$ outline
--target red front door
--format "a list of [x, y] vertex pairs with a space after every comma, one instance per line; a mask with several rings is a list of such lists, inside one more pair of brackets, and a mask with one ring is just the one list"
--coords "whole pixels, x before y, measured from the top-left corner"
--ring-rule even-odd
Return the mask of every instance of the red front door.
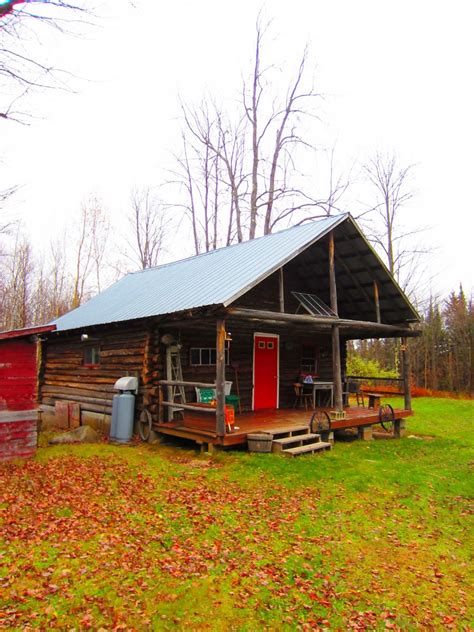
[[256, 334], [254, 337], [254, 410], [272, 408], [278, 408], [279, 364], [278, 358], [279, 354], [278, 346], [280, 337], [262, 334]]

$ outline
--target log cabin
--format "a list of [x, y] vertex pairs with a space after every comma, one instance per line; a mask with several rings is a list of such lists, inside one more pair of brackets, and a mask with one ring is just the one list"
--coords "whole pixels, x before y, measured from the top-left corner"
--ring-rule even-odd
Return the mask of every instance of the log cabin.
[[[396, 413], [396, 420], [411, 414], [407, 338], [416, 335], [417, 313], [349, 213], [306, 223], [266, 236], [130, 274], [73, 311], [52, 322], [56, 329], [43, 335], [38, 397], [43, 406], [55, 406], [58, 401], [78, 402], [83, 414], [111, 415], [114, 382], [125, 374], [139, 379], [135, 416], [160, 433], [191, 439], [202, 444], [227, 446], [246, 442], [247, 432], [288, 421], [296, 413], [308, 417], [308, 412], [293, 407], [300, 404], [297, 388], [301, 381], [312, 382], [310, 408], [320, 405], [340, 419], [334, 427], [364, 426], [375, 419], [373, 410], [354, 416], [344, 414], [346, 342], [353, 339], [402, 338], [404, 408]], [[239, 431], [226, 422], [226, 398], [234, 404]], [[211, 404], [200, 401], [203, 388], [213, 392]]]

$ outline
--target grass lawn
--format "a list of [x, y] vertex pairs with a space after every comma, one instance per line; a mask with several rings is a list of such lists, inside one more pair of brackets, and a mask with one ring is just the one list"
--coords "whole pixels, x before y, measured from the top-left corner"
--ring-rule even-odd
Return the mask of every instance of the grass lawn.
[[474, 402], [436, 399], [415, 399], [415, 417], [408, 420], [408, 433], [420, 437], [366, 442], [337, 443], [332, 453], [295, 459], [235, 452], [200, 457], [192, 450], [166, 446], [119, 447], [104, 445], [42, 447], [34, 461], [0, 464], [0, 626], [9, 629], [193, 629], [235, 630], [352, 629], [473, 629], [471, 557], [473, 548], [471, 523]]

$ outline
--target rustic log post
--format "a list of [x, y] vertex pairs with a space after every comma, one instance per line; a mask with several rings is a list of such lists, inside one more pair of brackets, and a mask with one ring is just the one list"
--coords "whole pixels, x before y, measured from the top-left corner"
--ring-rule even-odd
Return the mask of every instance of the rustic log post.
[[401, 341], [402, 369], [402, 376], [404, 387], [404, 406], [405, 410], [412, 410], [411, 398], [410, 375], [410, 358], [407, 338], [402, 338]]
[[283, 268], [282, 266], [279, 270], [279, 302], [280, 312], [284, 313], [285, 311], [284, 294], [284, 279]]
[[225, 435], [225, 320], [219, 319], [216, 325], [216, 400], [217, 404], [216, 417], [216, 434], [221, 437]]
[[379, 289], [378, 284], [376, 280], [374, 280], [374, 295], [375, 303], [376, 319], [377, 323], [381, 323], [380, 301], [379, 300]]
[[[343, 410], [342, 388], [341, 367], [340, 348], [339, 325], [332, 325], [332, 357], [333, 369], [334, 397], [336, 410]], [[335, 258], [334, 235], [332, 230], [329, 235], [329, 284], [331, 309], [338, 317], [337, 291], [335, 269]]]

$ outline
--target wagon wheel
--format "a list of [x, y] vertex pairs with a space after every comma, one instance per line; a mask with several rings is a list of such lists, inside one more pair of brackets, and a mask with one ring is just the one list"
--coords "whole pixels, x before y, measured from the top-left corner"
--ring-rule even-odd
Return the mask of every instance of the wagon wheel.
[[138, 432], [140, 437], [142, 441], [147, 442], [150, 436], [152, 428], [152, 417], [150, 412], [146, 408], [141, 413], [139, 418], [138, 425]]
[[395, 417], [393, 409], [390, 404], [385, 404], [380, 407], [379, 412], [379, 419], [381, 425], [385, 431], [393, 434], [394, 428], [394, 423]]
[[323, 410], [317, 410], [312, 416], [310, 422], [310, 431], [319, 433], [324, 432], [329, 432], [331, 429], [331, 420], [327, 412]]

